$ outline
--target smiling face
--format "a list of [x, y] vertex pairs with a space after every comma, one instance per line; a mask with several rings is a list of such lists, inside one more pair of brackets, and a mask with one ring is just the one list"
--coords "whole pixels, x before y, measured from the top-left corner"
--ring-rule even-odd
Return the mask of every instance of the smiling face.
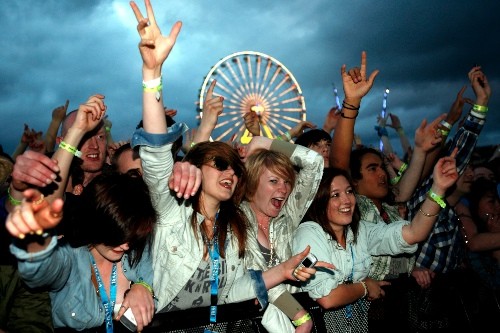
[[367, 153], [361, 157], [361, 165], [360, 170], [361, 178], [353, 181], [357, 193], [365, 196], [371, 199], [376, 204], [382, 202], [387, 195], [389, 190], [387, 178], [387, 174], [384, 168], [382, 159], [378, 155], [371, 153]]
[[106, 156], [106, 152], [107, 144], [105, 130], [104, 126], [100, 126], [95, 130], [86, 135], [82, 141], [79, 151], [80, 150], [82, 154], [82, 168], [84, 172], [94, 173], [102, 171], [105, 162]]
[[356, 203], [354, 191], [349, 182], [344, 176], [340, 175], [333, 178], [330, 188], [330, 197], [327, 208], [327, 214], [329, 222], [333, 230], [343, 230], [345, 226], [349, 225], [352, 221], [354, 211]]
[[269, 217], [276, 217], [282, 209], [292, 190], [292, 186], [290, 182], [282, 177], [271, 171], [264, 166], [259, 180], [256, 192], [250, 202], [253, 210], [258, 214], [262, 214]]
[[236, 171], [231, 167], [230, 163], [221, 157], [214, 157], [201, 166], [202, 178], [202, 193], [206, 201], [211, 199], [220, 202], [229, 200], [235, 191], [239, 178]]

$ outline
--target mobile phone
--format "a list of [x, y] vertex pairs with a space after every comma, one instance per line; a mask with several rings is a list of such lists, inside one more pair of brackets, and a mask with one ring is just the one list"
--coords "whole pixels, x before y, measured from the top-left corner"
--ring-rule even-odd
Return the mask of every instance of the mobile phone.
[[121, 315], [120, 321], [126, 328], [133, 332], [137, 331], [137, 323], [133, 314], [131, 308], [128, 308], [122, 316]]
[[314, 266], [317, 262], [318, 260], [314, 254], [310, 253], [299, 263], [296, 268], [305, 267], [309, 268]]

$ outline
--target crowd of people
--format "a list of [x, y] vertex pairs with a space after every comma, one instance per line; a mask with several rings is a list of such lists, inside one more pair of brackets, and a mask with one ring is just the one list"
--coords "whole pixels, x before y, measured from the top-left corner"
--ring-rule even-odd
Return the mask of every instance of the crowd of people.
[[[326, 114], [322, 129], [305, 120], [273, 139], [262, 135], [259, 118], [251, 111], [243, 115], [247, 131], [253, 136], [249, 144], [211, 141], [210, 137], [224, 108], [224, 96], [214, 95], [215, 79], [207, 91], [199, 127], [190, 133], [186, 125], [174, 121], [176, 111], [164, 107], [162, 69], [180, 33], [182, 22], [175, 22], [167, 35], [162, 34], [150, 0], [145, 0], [145, 16], [133, 1], [131, 7], [136, 19], [142, 65], [143, 106], [140, 122], [128, 141], [113, 142], [104, 94], [94, 94], [69, 113], [69, 102], [55, 108], [45, 136], [26, 125], [14, 154], [0, 153], [0, 218], [4, 222], [0, 271], [0, 332], [117, 332], [147, 329], [155, 314], [207, 307], [205, 332], [216, 332], [218, 306], [255, 299], [255, 306], [263, 311], [262, 326], [269, 332], [311, 333], [315, 327], [308, 310], [295, 296], [303, 291], [322, 308], [333, 332], [451, 332], [466, 327], [478, 332], [500, 323], [500, 147], [486, 157], [478, 154], [477, 142], [487, 117], [491, 88], [481, 66], [474, 66], [467, 74], [475, 99], [464, 98], [467, 86], [461, 87], [448, 113], [430, 121], [422, 120], [415, 133], [412, 147], [396, 114], [377, 121], [376, 131], [384, 144], [383, 150], [363, 145], [354, 128], [363, 98], [369, 93], [380, 71], [368, 71], [367, 54], [362, 52], [360, 65], [349, 69], [341, 67], [344, 97], [340, 110], [335, 106]], [[390, 143], [387, 127], [393, 128], [400, 139], [403, 155], [398, 157]], [[312, 254], [319, 260], [312, 266], [300, 264]]]

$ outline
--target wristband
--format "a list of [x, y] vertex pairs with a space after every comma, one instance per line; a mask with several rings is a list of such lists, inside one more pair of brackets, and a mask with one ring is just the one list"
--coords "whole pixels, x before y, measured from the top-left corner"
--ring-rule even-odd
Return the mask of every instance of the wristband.
[[390, 180], [391, 185], [396, 185], [399, 181], [401, 177], [399, 176], [397, 176], [391, 179]]
[[489, 110], [487, 106], [483, 106], [476, 104], [473, 105], [473, 110], [478, 112], [485, 113], [489, 111], [487, 110]]
[[161, 77], [148, 81], [143, 81], [143, 91], [146, 92], [150, 92], [155, 93], [155, 97], [157, 101], [159, 101], [161, 96], [161, 92], [163, 87], [162, 84], [162, 77], [160, 76]]
[[11, 190], [10, 185], [7, 190], [8, 199], [9, 201], [13, 206], [17, 206], [21, 204], [23, 202], [20, 200], [18, 200], [11, 196]]
[[288, 131], [284, 132], [283, 135], [288, 139], [286, 140], [291, 141], [292, 138], [290, 132]]
[[483, 121], [486, 117], [486, 113], [484, 112], [478, 112], [476, 111], [472, 110], [471, 109], [470, 114], [473, 116], [479, 119], [483, 119]]
[[440, 129], [436, 130], [439, 131], [437, 132], [441, 134], [440, 135], [444, 137], [448, 136], [450, 131], [448, 130]]
[[301, 325], [310, 320], [311, 320], [311, 316], [308, 312], [298, 319], [292, 321], [293, 325], [297, 327]]
[[445, 208], [446, 207], [446, 203], [444, 202], [443, 197], [438, 195], [431, 190], [433, 189], [430, 189], [427, 193], [427, 195], [430, 199], [438, 204], [441, 208]]
[[153, 289], [149, 284], [142, 280], [139, 280], [141, 281], [135, 282], [133, 283], [137, 285], [141, 285], [143, 286], [150, 292], [153, 298], [155, 297]]
[[442, 120], [440, 123], [440, 125], [448, 129], [449, 130], [451, 130], [452, 126], [452, 125], [447, 122], [446, 120]]
[[60, 148], [67, 151], [75, 156], [79, 158], [81, 158], [82, 153], [75, 147], [66, 143], [67, 142], [61, 141], [59, 145], [59, 149]]
[[400, 169], [398, 171], [398, 175], [401, 176], [406, 170], [408, 166], [408, 164], [407, 163], [403, 163], [400, 167]]

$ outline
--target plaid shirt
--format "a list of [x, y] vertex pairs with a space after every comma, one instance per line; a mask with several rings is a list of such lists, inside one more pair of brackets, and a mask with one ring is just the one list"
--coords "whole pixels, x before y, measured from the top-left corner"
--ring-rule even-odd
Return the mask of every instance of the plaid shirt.
[[[420, 244], [416, 254], [417, 255], [416, 266], [428, 268], [435, 272], [443, 273], [458, 268], [462, 262], [465, 251], [465, 245], [460, 230], [460, 225], [456, 214], [452, 207], [447, 207], [442, 210], [434, 227], [426, 241]], [[469, 114], [465, 121], [463, 126], [459, 128], [448, 148], [446, 155], [450, 155], [454, 148], [458, 146], [458, 152], [456, 156], [456, 163], [459, 174], [462, 174], [469, 162], [474, 149], [477, 143], [478, 137], [486, 121]], [[420, 186], [415, 192], [408, 202], [409, 214], [409, 221], [414, 218], [418, 211], [433, 183], [433, 175], [431, 174]]]

